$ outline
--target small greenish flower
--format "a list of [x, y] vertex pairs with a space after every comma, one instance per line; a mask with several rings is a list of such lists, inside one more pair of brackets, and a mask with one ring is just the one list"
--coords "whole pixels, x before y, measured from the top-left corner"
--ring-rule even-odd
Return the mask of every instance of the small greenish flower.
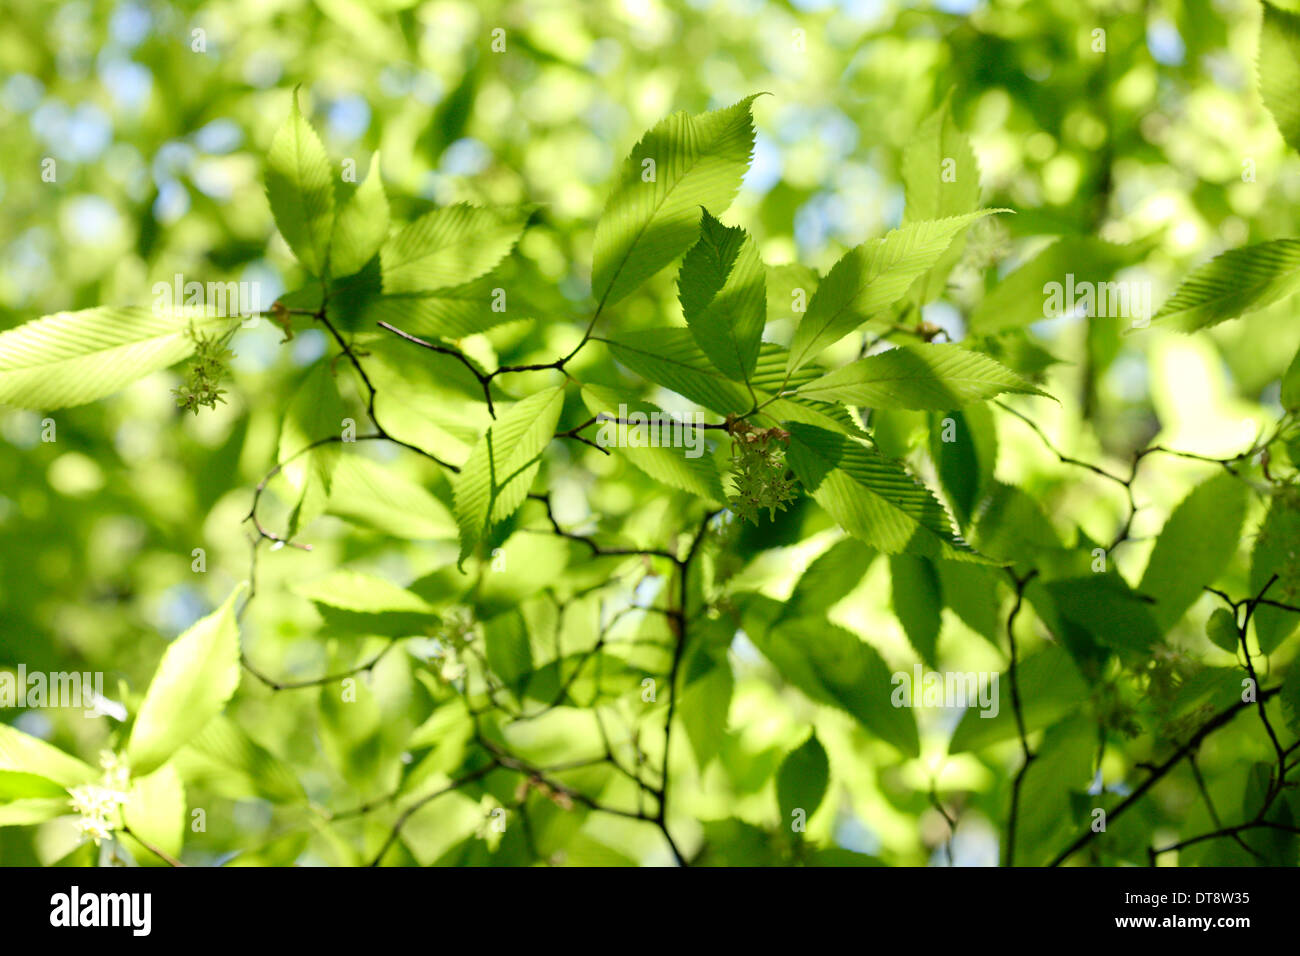
[[760, 510], [768, 509], [770, 519], [774, 519], [776, 510], [784, 510], [786, 504], [797, 497], [795, 481], [787, 476], [785, 449], [789, 434], [778, 427], [756, 428], [743, 419], [733, 418], [728, 419], [728, 430], [733, 437], [731, 482], [733, 492], [729, 499], [730, 507], [739, 516], [758, 525]]
[[206, 336], [196, 332], [191, 325], [189, 334], [195, 346], [193, 362], [189, 370], [187, 382], [173, 390], [178, 406], [197, 415], [200, 407], [214, 408], [218, 402], [224, 403], [226, 390], [217, 386], [227, 371], [226, 364], [235, 354], [226, 347], [234, 330], [220, 335]]
[[100, 754], [100, 766], [104, 771], [99, 782], [68, 788], [71, 808], [82, 817], [77, 826], [82, 835], [90, 837], [98, 847], [104, 839], [110, 839], [117, 827], [120, 816], [120, 808], [127, 803], [130, 786], [130, 769], [119, 756], [111, 751], [105, 750]]

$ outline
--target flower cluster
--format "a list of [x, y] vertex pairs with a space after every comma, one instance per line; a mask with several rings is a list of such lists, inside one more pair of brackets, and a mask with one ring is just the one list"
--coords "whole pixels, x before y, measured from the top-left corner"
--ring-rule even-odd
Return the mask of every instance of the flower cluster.
[[433, 636], [438, 646], [431, 656], [440, 662], [439, 677], [446, 682], [452, 682], [464, 676], [466, 669], [463, 659], [463, 655], [475, 636], [476, 624], [471, 609], [461, 606], [457, 606], [449, 609], [442, 617], [439, 627]]
[[730, 507], [739, 516], [757, 524], [760, 510], [768, 509], [770, 518], [775, 518], [775, 512], [797, 497], [794, 481], [787, 476], [785, 448], [790, 434], [779, 427], [757, 428], [743, 419], [729, 416], [726, 429], [733, 436], [731, 481], [733, 493], [729, 498]]
[[120, 819], [119, 809], [127, 803], [130, 784], [130, 770], [117, 755], [109, 751], [103, 751], [100, 757], [100, 764], [104, 772], [99, 783], [82, 785], [68, 788], [71, 806], [81, 817], [77, 827], [83, 836], [89, 836], [98, 847], [104, 839], [111, 839]]
[[194, 362], [190, 368], [186, 384], [172, 390], [178, 406], [197, 415], [200, 407], [214, 408], [218, 402], [224, 403], [226, 390], [217, 386], [227, 372], [226, 364], [235, 354], [226, 346], [233, 331], [219, 335], [205, 336], [195, 331], [191, 325], [189, 334], [195, 345]]

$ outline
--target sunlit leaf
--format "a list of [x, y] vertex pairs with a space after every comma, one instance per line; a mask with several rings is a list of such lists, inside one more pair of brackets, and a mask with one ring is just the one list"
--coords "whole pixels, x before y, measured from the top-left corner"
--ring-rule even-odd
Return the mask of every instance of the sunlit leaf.
[[753, 241], [743, 229], [725, 227], [704, 210], [701, 222], [700, 240], [685, 254], [678, 279], [679, 296], [685, 319], [697, 343], [717, 368], [730, 378], [745, 381], [753, 375], [766, 315], [765, 284], [762, 266]]
[[1167, 325], [1180, 331], [1191, 332], [1262, 309], [1290, 295], [1300, 287], [1300, 240], [1283, 239], [1230, 250], [1195, 269], [1160, 308], [1152, 320], [1153, 324]]
[[724, 109], [695, 116], [676, 112], [649, 130], [624, 162], [596, 229], [593, 254], [592, 292], [601, 307], [615, 304], [684, 252], [697, 237], [700, 206], [720, 215], [731, 203], [750, 160], [755, 140], [750, 97]]
[[329, 158], [317, 135], [299, 109], [295, 92], [291, 115], [274, 136], [267, 157], [266, 180], [267, 195], [279, 231], [304, 268], [313, 275], [324, 276], [334, 217], [334, 183]]
[[0, 404], [35, 409], [52, 409], [91, 402], [114, 393], [150, 373], [174, 365], [194, 352], [194, 343], [189, 333], [191, 325], [199, 335], [227, 328], [233, 320], [220, 316], [208, 316], [192, 310], [157, 310], [140, 307], [99, 307], [79, 311], [56, 313], [0, 333]]
[[998, 210], [983, 211], [944, 219], [910, 223], [878, 239], [869, 240], [846, 253], [822, 280], [794, 334], [786, 368], [791, 372], [798, 370], [822, 351], [870, 319], [902, 296], [916, 279], [935, 264], [957, 235], [977, 219]]
[[126, 748], [126, 758], [136, 778], [149, 775], [199, 732], [209, 720], [220, 712], [239, 684], [240, 676], [239, 634], [234, 608], [245, 590], [240, 585], [218, 609], [195, 624], [171, 644], [164, 653], [136, 717]]
[[524, 399], [499, 416], [482, 437], [454, 482], [456, 519], [460, 530], [460, 562], [464, 560], [492, 527], [510, 516], [522, 503], [541, 464], [541, 452], [553, 438], [563, 402], [563, 389], [555, 386]]

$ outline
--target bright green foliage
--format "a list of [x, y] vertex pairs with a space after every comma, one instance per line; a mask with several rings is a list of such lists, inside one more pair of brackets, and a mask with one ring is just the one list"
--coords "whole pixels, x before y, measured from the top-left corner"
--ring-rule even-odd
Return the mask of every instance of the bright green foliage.
[[854, 440], [810, 426], [794, 423], [791, 428], [789, 463], [807, 491], [846, 531], [887, 554], [907, 552], [936, 557], [963, 558], [974, 556], [953, 533], [947, 515], [931, 492], [908, 475], [902, 466]]
[[239, 684], [240, 677], [239, 654], [235, 605], [244, 592], [242, 587], [235, 590], [217, 610], [197, 623], [168, 647], [163, 656], [135, 719], [124, 756], [135, 776], [148, 776], [220, 712]]
[[823, 350], [875, 316], [903, 295], [914, 280], [933, 266], [959, 233], [987, 211], [937, 220], [913, 222], [881, 238], [856, 247], [839, 260], [819, 285], [794, 335], [787, 367], [792, 372], [804, 366]]
[[1159, 310], [1152, 320], [1186, 332], [1208, 327], [1266, 307], [1290, 295], [1300, 287], [1300, 240], [1287, 239], [1270, 242], [1228, 251], [1193, 271]]
[[[291, 526], [293, 531], [308, 524], [325, 511], [332, 486], [333, 475], [340, 458], [339, 446], [331, 439], [342, 438], [348, 412], [339, 393], [334, 368], [323, 360], [307, 373], [290, 401], [281, 426], [276, 460], [284, 462], [283, 473], [299, 494]], [[319, 439], [327, 439], [323, 444], [315, 444]]]
[[1300, 102], [1294, 94], [1300, 83], [1300, 14], [1293, 9], [1284, 9], [1270, 2], [1263, 2], [1264, 15], [1259, 44], [1258, 69], [1261, 96], [1274, 118], [1281, 133], [1292, 149], [1300, 150]]
[[534, 477], [541, 466], [541, 454], [554, 433], [563, 400], [563, 389], [553, 388], [538, 393], [516, 404], [485, 432], [455, 481], [455, 507], [460, 533], [462, 563], [493, 526], [505, 520], [522, 504]]
[[701, 223], [699, 240], [684, 257], [679, 275], [679, 296], [685, 318], [697, 343], [717, 368], [732, 379], [746, 381], [753, 375], [766, 315], [764, 274], [753, 241], [741, 228], [725, 228], [705, 210]]
[[1157, 541], [1137, 590], [1156, 600], [1153, 615], [1162, 631], [1168, 631], [1203, 593], [1200, 582], [1218, 579], [1237, 550], [1247, 509], [1249, 489], [1231, 475], [1223, 474], [1210, 479], [1195, 489], [1171, 514]]
[[1290, 412], [1300, 411], [1300, 350], [1288, 367], [1283, 377], [1280, 392], [1280, 400], [1284, 408]]
[[100, 307], [73, 312], [60, 312], [0, 333], [0, 401], [17, 407], [52, 409], [94, 401], [117, 391], [146, 374], [172, 365], [194, 352], [196, 335], [230, 325], [225, 318], [208, 319], [184, 314], [184, 310], [160, 312], [144, 308]]
[[1225, 608], [1216, 608], [1207, 620], [1206, 629], [1206, 636], [1217, 646], [1229, 653], [1236, 653], [1239, 641], [1239, 632], [1235, 618], [1232, 612]]
[[598, 420], [600, 432], [610, 436], [607, 442], [600, 434], [596, 440], [603, 447], [615, 446], [612, 453], [627, 459], [632, 465], [653, 479], [665, 485], [691, 493], [710, 503], [720, 503], [724, 497], [719, 471], [705, 445], [705, 431], [694, 431], [694, 426], [688, 423], [684, 426], [691, 429], [695, 448], [646, 443], [618, 444], [619, 423], [617, 419], [620, 408], [626, 409], [628, 415], [659, 416], [665, 420], [671, 419], [660, 407], [647, 402], [629, 402], [614, 389], [589, 384], [582, 387], [582, 398], [587, 408]]
[[267, 155], [266, 180], [267, 195], [279, 231], [304, 268], [314, 275], [324, 277], [334, 220], [335, 194], [329, 159], [319, 138], [300, 111], [295, 93], [291, 114], [287, 122], [277, 131]]
[[433, 210], [412, 222], [388, 239], [380, 250], [384, 294], [389, 295], [430, 292], [469, 282], [496, 266], [518, 240], [530, 212], [528, 208], [479, 208], [461, 204], [449, 208]]
[[987, 356], [951, 345], [903, 346], [858, 360], [800, 387], [797, 392], [804, 397], [876, 408], [897, 408], [945, 410], [992, 398], [1004, 392], [1040, 395], [1046, 394]]
[[720, 215], [731, 204], [752, 154], [754, 140], [751, 96], [728, 108], [696, 116], [676, 112], [651, 129], [633, 149], [624, 164], [597, 227], [594, 242], [591, 290], [601, 307], [614, 305], [683, 253], [697, 239], [700, 206]]
[[[83, 762], [39, 740], [5, 725], [0, 730], [0, 771], [51, 780], [58, 784], [70, 786], [86, 782], [95, 775], [94, 770]], [[30, 793], [33, 786], [39, 791], [38, 781], [20, 781], [13, 777], [8, 777], [8, 787], [25, 789]]]
[[[1274, 493], [1267, 512], [1257, 532], [1250, 567], [1250, 588], [1253, 594], [1262, 594], [1272, 600], [1295, 606], [1300, 602], [1300, 490], [1293, 485], [1277, 489]], [[1271, 653], [1300, 623], [1294, 613], [1266, 605], [1256, 608], [1253, 621], [1260, 648], [1265, 653]]]
[[[660, 865], [1295, 865], [1300, 717], [1300, 357], [1296, 4], [1265, 2], [1261, 18], [1209, 4], [1107, 12], [1099, 51], [1094, 14], [1076, 5], [989, 2], [966, 14], [888, 1], [866, 21], [844, 5], [733, 4], [281, 3], [204, 5], [207, 51], [187, 41], [189, 21], [95, 5], [12, 0], [12, 42], [2, 43], [0, 316], [0, 862], [32, 865], [415, 866]], [[224, 307], [236, 283], [260, 286], [257, 313]], [[104, 678], [68, 704], [70, 673]]]
[[389, 206], [380, 175], [380, 158], [378, 152], [372, 157], [368, 175], [341, 206], [334, 221], [330, 244], [330, 269], [333, 275], [343, 277], [350, 276], [361, 270], [380, 249], [388, 233], [390, 215]]
[[[920, 125], [903, 152], [901, 171], [905, 197], [903, 223], [943, 219], [972, 213], [978, 209], [980, 202], [980, 169], [968, 138], [958, 126], [952, 114], [951, 96]], [[960, 236], [914, 287], [918, 304], [927, 303], [938, 295], [952, 270], [962, 256], [964, 244]]]
[[937, 643], [940, 631], [943, 602], [940, 582], [933, 564], [927, 559], [910, 555], [892, 555], [889, 561], [891, 584], [891, 605], [914, 650], [925, 663], [932, 664], [937, 660]]

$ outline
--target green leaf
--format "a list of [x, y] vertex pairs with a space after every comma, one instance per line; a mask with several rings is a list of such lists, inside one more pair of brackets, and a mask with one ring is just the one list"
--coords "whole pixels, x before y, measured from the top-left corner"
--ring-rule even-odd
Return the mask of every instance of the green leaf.
[[390, 218], [389, 206], [381, 178], [379, 153], [375, 152], [367, 176], [343, 205], [334, 221], [330, 247], [330, 273], [336, 277], [346, 277], [358, 272], [377, 254], [387, 235]]
[[909, 709], [892, 707], [890, 672], [878, 653], [854, 633], [818, 617], [783, 622], [765, 631], [750, 633], [750, 638], [787, 681], [816, 701], [840, 708], [852, 715], [870, 731], [909, 756], [916, 756], [920, 750], [915, 722]]
[[967, 137], [957, 126], [951, 114], [951, 93], [941, 105], [921, 124], [904, 149], [900, 170], [905, 196], [904, 223], [947, 218], [974, 212], [978, 206], [980, 195], [979, 167]]
[[215, 612], [197, 622], [168, 646], [146, 693], [126, 747], [126, 758], [136, 778], [149, 775], [199, 732], [209, 720], [219, 713], [237, 688], [240, 678], [240, 653], [235, 605], [246, 588], [241, 583]]
[[822, 351], [902, 297], [915, 280], [933, 266], [958, 234], [978, 218], [1001, 210], [982, 210], [975, 213], [940, 220], [910, 223], [879, 238], [859, 245], [844, 255], [821, 282], [796, 330], [790, 346], [787, 368], [790, 372], [798, 370]]
[[[905, 201], [903, 223], [947, 218], [973, 212], [980, 206], [980, 170], [968, 139], [957, 126], [951, 114], [951, 93], [938, 108], [923, 122], [904, 148], [900, 171], [903, 182]], [[933, 268], [917, 281], [916, 292], [919, 303], [927, 302], [940, 290], [948, 274], [961, 256], [964, 243], [959, 237], [948, 248]]]
[[947, 410], [986, 400], [1004, 392], [1049, 396], [988, 356], [950, 344], [902, 346], [857, 360], [799, 388], [798, 394], [810, 398], [876, 408], [901, 408], [919, 410]]
[[[1071, 305], [1065, 296], [1067, 282], [1077, 287], [1089, 282], [1094, 293], [1120, 269], [1134, 262], [1146, 249], [1140, 244], [1118, 245], [1083, 236], [1065, 236], [1058, 239], [1030, 260], [1003, 278], [981, 301], [971, 315], [967, 328], [972, 336], [1000, 335], [1054, 317], [1049, 309], [1050, 283], [1058, 283], [1062, 310]], [[1129, 310], [1133, 314], [1135, 307], [1130, 295]], [[1141, 316], [1134, 314], [1134, 318], [1150, 318], [1149, 313]], [[1127, 288], [1117, 285], [1116, 294]], [[1106, 291], [1109, 302], [1111, 296], [1108, 286]]]
[[647, 132], [624, 163], [595, 231], [593, 254], [592, 289], [600, 308], [617, 303], [687, 250], [698, 234], [699, 208], [703, 206], [719, 214], [729, 206], [739, 188], [753, 150], [754, 132], [750, 96], [731, 107], [694, 116], [681, 112], [672, 114]]
[[318, 604], [364, 614], [402, 613], [423, 616], [436, 616], [436, 609], [422, 598], [411, 591], [374, 576], [350, 570], [338, 570], [321, 579], [294, 586], [293, 591]]
[[824, 799], [829, 781], [829, 762], [826, 752], [814, 732], [805, 742], [786, 756], [777, 773], [776, 788], [782, 826], [789, 827], [796, 812], [803, 811], [805, 820], [812, 817]]
[[437, 610], [422, 598], [410, 591], [377, 577], [350, 570], [338, 570], [321, 579], [295, 586], [294, 591], [316, 604], [329, 630], [336, 635], [340, 633], [397, 637], [425, 634], [438, 620]]
[[382, 244], [380, 251], [383, 291], [385, 295], [420, 293], [464, 285], [493, 269], [507, 256], [522, 234], [534, 207], [528, 206], [485, 208], [462, 203], [428, 212], [406, 226]]
[[1156, 599], [1152, 614], [1161, 632], [1168, 631], [1203, 593], [1202, 587], [1213, 583], [1225, 569], [1237, 550], [1248, 503], [1248, 486], [1237, 477], [1225, 473], [1216, 476], [1198, 486], [1175, 508], [1156, 541], [1138, 590]]
[[939, 579], [933, 564], [926, 559], [909, 555], [890, 556], [891, 590], [893, 609], [911, 644], [923, 661], [932, 665], [937, 662], [937, 643], [942, 621], [943, 596]]
[[995, 337], [987, 337], [974, 346], [993, 357], [1007, 367], [1033, 381], [1042, 381], [1046, 370], [1054, 365], [1062, 364], [1062, 360], [1043, 348], [1024, 330], [1013, 330]]
[[303, 267], [313, 275], [324, 276], [334, 217], [334, 188], [329, 158], [317, 135], [300, 111], [295, 93], [291, 115], [274, 136], [267, 157], [266, 183], [269, 202], [279, 231]]
[[974, 517], [976, 506], [993, 483], [998, 451], [997, 432], [992, 413], [987, 406], [973, 406], [962, 410], [949, 410], [932, 414], [929, 438], [929, 451], [940, 483], [946, 494], [948, 502], [962, 529], [969, 529]]
[[[1024, 775], [1021, 799], [1022, 812], [1018, 822], [1015, 863], [1040, 866], [1046, 863], [1062, 840], [1090, 822], [1090, 817], [1073, 813], [1073, 795], [1084, 793], [1092, 781], [1097, 742], [1097, 728], [1095, 720], [1085, 713], [1075, 712], [1045, 730], [1038, 752], [1041, 758], [1032, 762]], [[1096, 798], [1089, 798], [1088, 806], [1096, 806]]]
[[[617, 340], [604, 340], [616, 360], [638, 374], [722, 415], [751, 411], [756, 397], [766, 413], [778, 421], [799, 421], [847, 434], [862, 434], [845, 409], [796, 397], [771, 399], [784, 382], [786, 351], [773, 344], [763, 343], [751, 383], [754, 392], [724, 375], [714, 367], [686, 328], [661, 328], [620, 334]], [[818, 373], [810, 370], [796, 374], [791, 381], [797, 385], [811, 380]]]
[[506, 686], [516, 690], [521, 689], [525, 680], [536, 668], [527, 620], [518, 608], [514, 608], [487, 621], [484, 626], [484, 644], [487, 664]]
[[333, 472], [341, 456], [342, 443], [330, 442], [298, 455], [315, 441], [330, 437], [341, 438], [348, 412], [340, 396], [332, 362], [323, 358], [304, 377], [291, 400], [281, 427], [276, 461], [284, 463], [281, 472], [300, 495], [293, 517], [291, 534], [308, 524], [324, 511], [331, 488]]
[[187, 332], [192, 320], [196, 332], [225, 328], [233, 320], [220, 316], [205, 316], [200, 309], [157, 310], [143, 307], [99, 307], [80, 311], [55, 313], [0, 333], [0, 405], [48, 410], [91, 402], [114, 393], [146, 375], [178, 363], [193, 353], [195, 345]]
[[818, 273], [809, 267], [795, 263], [787, 263], [780, 266], [764, 266], [768, 322], [799, 321], [806, 312], [808, 304], [821, 281]]
[[0, 827], [9, 826], [27, 826], [48, 821], [72, 813], [66, 796], [58, 798], [23, 798], [0, 804]]
[[1206, 635], [1216, 646], [1229, 653], [1235, 654], [1239, 646], [1239, 635], [1235, 615], [1227, 608], [1217, 608], [1211, 614], [1206, 623]]
[[1001, 578], [998, 570], [993, 567], [955, 561], [935, 561], [934, 565], [939, 577], [940, 589], [945, 605], [953, 611], [962, 622], [996, 646], [1001, 648], [1002, 622], [1000, 614], [1000, 597], [998, 589]]
[[88, 868], [97, 866], [99, 857], [99, 848], [95, 846], [93, 842], [88, 841], [79, 844], [73, 849], [57, 860], [46, 865], [53, 867], [65, 867]]
[[981, 503], [971, 536], [971, 543], [979, 552], [1006, 563], [1032, 558], [1035, 553], [1056, 551], [1061, 548], [1061, 541], [1037, 499], [1019, 488], [994, 481], [990, 486], [985, 500]]
[[1151, 612], [1149, 603], [1133, 591], [1119, 575], [1112, 572], [1032, 582], [1025, 594], [1045, 622], [1085, 669], [1086, 676], [1093, 676], [1086, 669], [1088, 665], [1105, 657], [1107, 649], [1123, 652], [1131, 660], [1145, 660], [1161, 635]]
[[1161, 307], [1152, 320], [1184, 332], [1193, 332], [1264, 308], [1292, 294], [1300, 285], [1300, 239], [1283, 239], [1230, 250], [1197, 267]]
[[214, 718], [175, 755], [173, 762], [186, 780], [231, 799], [260, 797], [275, 803], [285, 804], [306, 801], [306, 795], [293, 770], [281, 760], [255, 741], [233, 721], [222, 714]]
[[798, 580], [789, 598], [783, 605], [780, 619], [788, 619], [825, 613], [857, 587], [876, 555], [875, 551], [856, 539], [846, 537], [835, 543], [812, 562]]
[[[1026, 733], [1031, 733], [1078, 709], [1088, 695], [1088, 688], [1067, 652], [1058, 646], [1048, 645], [1042, 650], [1025, 658], [1017, 667], [1017, 680]], [[1009, 673], [1002, 673], [997, 682], [998, 701], [995, 714], [993, 707], [970, 706], [959, 723], [948, 746], [948, 753], [955, 754], [980, 749], [999, 742], [1016, 738], [1018, 731]]]
[[1295, 732], [1300, 732], [1300, 663], [1293, 663], [1287, 670], [1283, 677], [1279, 696], [1283, 704], [1284, 716], [1289, 727]]
[[[185, 790], [175, 768], [170, 763], [147, 775], [134, 778], [123, 813], [127, 827], [143, 841], [173, 857], [180, 857], [186, 822]], [[145, 866], [165, 866], [169, 864], [131, 835], [123, 834], [123, 839], [136, 862]]]
[[59, 798], [66, 799], [67, 791], [64, 786], [46, 777], [34, 773], [10, 770], [0, 770], [0, 803], [23, 799], [42, 799]]
[[[1276, 489], [1255, 541], [1250, 570], [1249, 585], [1252, 596], [1261, 593], [1273, 574], [1279, 576], [1264, 595], [1269, 599], [1294, 606], [1300, 606], [1300, 490], [1285, 486]], [[1300, 621], [1299, 613], [1265, 605], [1256, 606], [1252, 619], [1260, 649], [1266, 654], [1270, 653], [1295, 630]]]
[[678, 713], [685, 729], [699, 768], [704, 769], [725, 743], [730, 705], [733, 698], [735, 680], [730, 665], [725, 659], [717, 662], [701, 677], [689, 683], [681, 692]]
[[64, 787], [72, 787], [92, 781], [99, 776], [99, 772], [87, 764], [55, 747], [7, 725], [0, 725], [0, 771], [16, 772], [46, 778]]
[[468, 368], [453, 356], [417, 348], [390, 333], [357, 334], [353, 344], [366, 353], [365, 366], [376, 391], [374, 412], [390, 435], [454, 463], [463, 462], [491, 420], [480, 382]]
[[547, 319], [563, 314], [563, 308], [550, 301], [542, 291], [545, 278], [533, 267], [522, 262], [517, 254], [512, 254], [490, 271], [468, 282], [422, 293], [377, 296], [367, 304], [364, 324], [371, 326], [383, 321], [416, 335], [456, 340], [487, 331], [505, 323], [529, 319]]
[[446, 505], [422, 486], [387, 466], [356, 454], [348, 454], [340, 459], [333, 473], [327, 513], [391, 536], [411, 540], [445, 539], [455, 534], [455, 522]]
[[1290, 412], [1300, 411], [1300, 350], [1296, 355], [1288, 367], [1282, 378], [1281, 385], [1280, 400], [1283, 407]]
[[678, 278], [679, 297], [687, 324], [700, 348], [725, 375], [739, 381], [748, 381], [754, 372], [766, 317], [766, 292], [764, 272], [754, 242], [743, 229], [725, 227], [705, 209], [702, 216], [699, 241], [685, 254]]
[[463, 562], [492, 527], [512, 515], [522, 503], [541, 464], [541, 454], [553, 437], [563, 403], [563, 387], [552, 387], [520, 401], [489, 427], [475, 447], [454, 483], [455, 512], [460, 531], [461, 546], [459, 564]]
[[1300, 14], [1277, 7], [1266, 0], [1259, 43], [1258, 66], [1260, 95], [1274, 118], [1285, 141], [1294, 149], [1300, 150]]
[[949, 517], [932, 493], [907, 473], [903, 466], [853, 439], [807, 425], [792, 423], [788, 462], [807, 491], [848, 533], [887, 554], [907, 553], [964, 560], [981, 560], [953, 533]]
[[[712, 503], [721, 503], [725, 497], [718, 468], [708, 453], [705, 443], [707, 432], [691, 427], [681, 428], [682, 448], [667, 445], [649, 446], [649, 436], [642, 435], [636, 440], [648, 442], [640, 447], [616, 441], [620, 431], [619, 425], [612, 421], [604, 421], [598, 425], [597, 442], [601, 447], [610, 448], [653, 479], [671, 487], [686, 491]], [[632, 414], [645, 415], [648, 421], [668, 421], [668, 416], [657, 406], [647, 402], [630, 401], [615, 390], [601, 386], [584, 385], [581, 393], [588, 410], [595, 416], [605, 415], [627, 422]], [[627, 429], [628, 438], [633, 437], [634, 429]]]

